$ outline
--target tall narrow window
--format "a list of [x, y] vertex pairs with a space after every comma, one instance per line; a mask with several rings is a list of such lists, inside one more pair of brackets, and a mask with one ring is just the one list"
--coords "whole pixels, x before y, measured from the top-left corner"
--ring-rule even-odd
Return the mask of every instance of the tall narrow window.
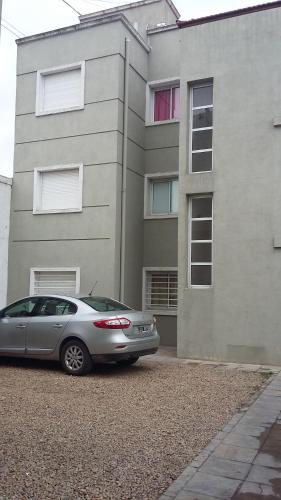
[[191, 172], [194, 173], [212, 171], [213, 155], [213, 86], [210, 82], [209, 84], [199, 85], [193, 86], [191, 90]]
[[212, 261], [213, 233], [213, 202], [211, 194], [210, 195], [195, 196], [190, 198], [189, 215], [189, 267], [188, 278], [189, 286], [194, 286], [207, 287], [212, 285], [212, 269], [213, 265]]

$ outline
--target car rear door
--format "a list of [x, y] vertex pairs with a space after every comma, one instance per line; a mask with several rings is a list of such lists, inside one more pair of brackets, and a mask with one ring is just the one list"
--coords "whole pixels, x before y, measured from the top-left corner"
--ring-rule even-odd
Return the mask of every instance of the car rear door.
[[38, 302], [38, 297], [30, 297], [30, 298], [19, 301], [9, 306], [2, 311], [0, 319], [0, 353], [11, 354], [24, 354], [26, 347], [26, 337], [31, 317], [36, 313]]
[[26, 348], [27, 354], [43, 355], [52, 353], [55, 349], [61, 337], [66, 326], [74, 316], [77, 310], [77, 306], [70, 301], [63, 299], [52, 297], [43, 297], [40, 304], [38, 314], [36, 317], [31, 318], [26, 338]]

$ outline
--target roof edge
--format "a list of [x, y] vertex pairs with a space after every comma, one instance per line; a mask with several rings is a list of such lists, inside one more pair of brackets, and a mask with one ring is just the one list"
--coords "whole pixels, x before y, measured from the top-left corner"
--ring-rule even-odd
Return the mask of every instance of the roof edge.
[[186, 21], [182, 21], [178, 20], [177, 24], [179, 28], [191, 27], [194, 26], [204, 24], [221, 20], [253, 13], [272, 9], [281, 7], [281, 0], [277, 0], [277, 1], [266, 3], [235, 10], [198, 18], [193, 19]]
[[151, 48], [148, 44], [142, 37], [135, 29], [124, 15], [121, 12], [120, 14], [112, 15], [101, 18], [86, 21], [81, 24], [77, 24], [41, 33], [17, 39], [15, 44], [19, 45], [43, 39], [61, 35], [89, 28], [96, 26], [110, 23], [120, 21], [125, 25], [130, 32], [139, 42], [148, 54], [151, 50]]
[[175, 30], [178, 30], [179, 28], [177, 24], [169, 24], [171, 25], [159, 26], [152, 26], [147, 29], [147, 35], [150, 35], [163, 32]]
[[3, 184], [10, 185], [11, 187], [12, 183], [12, 178], [0, 175], [0, 183]]
[[[115, 14], [119, 13], [123, 11], [143, 6], [161, 2], [163, 0], [140, 0], [135, 2], [124, 4], [106, 9], [101, 10], [91, 13], [80, 15], [79, 18], [80, 23], [83, 23], [88, 20], [99, 18], [103, 16], [107, 16], [111, 14]], [[180, 13], [175, 6], [172, 0], [164, 0], [168, 5], [175, 15], [177, 19], [180, 17]]]

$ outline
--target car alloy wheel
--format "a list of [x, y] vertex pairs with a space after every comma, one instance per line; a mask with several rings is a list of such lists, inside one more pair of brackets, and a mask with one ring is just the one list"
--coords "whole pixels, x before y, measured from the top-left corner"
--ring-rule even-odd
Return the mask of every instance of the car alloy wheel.
[[74, 372], [80, 370], [83, 366], [84, 359], [84, 355], [82, 349], [77, 345], [72, 345], [67, 348], [67, 349], [65, 353], [65, 363], [69, 370], [74, 371]]
[[92, 369], [93, 364], [92, 359], [86, 346], [83, 342], [77, 339], [73, 339], [65, 343], [62, 348], [60, 357], [62, 366], [66, 372], [71, 375], [83, 375], [89, 373]]

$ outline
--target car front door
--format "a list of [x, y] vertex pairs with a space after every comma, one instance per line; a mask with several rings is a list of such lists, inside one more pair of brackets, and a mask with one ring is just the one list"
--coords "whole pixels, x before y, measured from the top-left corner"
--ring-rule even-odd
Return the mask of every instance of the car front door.
[[26, 336], [30, 319], [35, 312], [38, 302], [38, 298], [34, 297], [29, 297], [31, 298], [21, 300], [9, 306], [2, 311], [0, 317], [0, 353], [9, 354], [25, 354], [26, 344]]
[[77, 310], [77, 306], [71, 302], [63, 299], [51, 297], [41, 297], [41, 301], [36, 316], [30, 319], [30, 321], [26, 337], [26, 353], [32, 355], [46, 355], [50, 354], [54, 351], [63, 332], [68, 322], [70, 321]]

